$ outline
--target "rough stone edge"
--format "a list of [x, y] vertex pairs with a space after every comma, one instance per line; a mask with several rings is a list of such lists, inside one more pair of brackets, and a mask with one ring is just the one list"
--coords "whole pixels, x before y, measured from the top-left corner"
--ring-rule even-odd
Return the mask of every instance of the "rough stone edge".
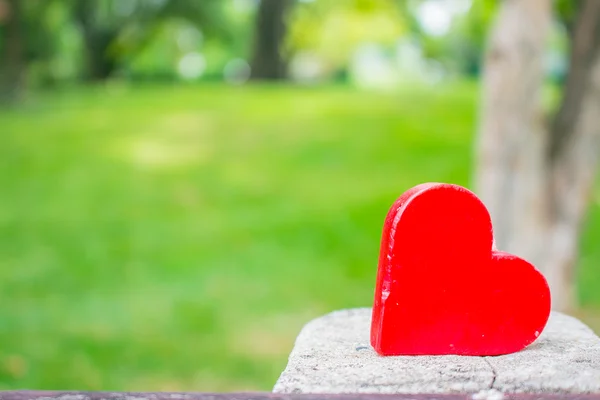
[[[540, 396], [587, 396], [595, 397], [600, 395], [600, 389], [575, 391], [563, 391], [559, 390], [550, 392], [546, 391], [529, 391], [525, 390], [508, 391], [495, 387], [497, 375], [494, 364], [489, 361], [498, 357], [481, 357], [489, 367], [493, 375], [493, 379], [488, 388], [475, 392], [459, 392], [462, 394], [472, 395], [474, 400], [479, 399], [487, 399], [494, 400], [513, 395]], [[347, 315], [352, 312], [364, 312], [372, 309], [368, 307], [359, 307], [361, 308], [342, 309], [333, 311], [313, 319], [307, 322], [300, 331], [294, 343], [293, 348], [288, 357], [286, 366], [278, 378], [273, 388], [273, 393], [284, 394], [291, 394], [285, 392], [277, 391], [278, 385], [286, 373], [291, 359], [295, 356], [295, 351], [299, 342], [301, 342], [306, 332], [311, 330], [312, 326], [323, 322], [323, 320], [334, 318], [339, 314]], [[553, 311], [551, 317], [561, 316], [570, 319], [593, 337], [600, 339], [596, 333], [588, 326], [576, 317]], [[330, 394], [328, 391], [321, 394]], [[430, 393], [434, 395], [443, 393]], [[371, 392], [364, 392], [363, 394], [367, 394]], [[397, 393], [398, 395], [407, 393]], [[600, 388], [600, 381], [598, 387]], [[338, 393], [343, 395], [345, 393]]]

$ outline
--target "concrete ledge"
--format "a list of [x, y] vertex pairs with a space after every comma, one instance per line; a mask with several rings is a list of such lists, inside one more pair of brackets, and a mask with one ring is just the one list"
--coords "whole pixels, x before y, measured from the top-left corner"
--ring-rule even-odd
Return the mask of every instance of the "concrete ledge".
[[490, 391], [498, 393], [552, 393], [563, 394], [600, 393], [600, 339], [586, 326], [576, 319], [559, 313], [552, 313], [548, 325], [538, 340], [521, 352], [509, 355], [492, 357], [440, 356], [412, 356], [382, 357], [377, 355], [369, 344], [371, 308], [361, 308], [337, 311], [312, 321], [305, 326], [298, 337], [287, 366], [274, 387], [275, 393], [486, 393]]

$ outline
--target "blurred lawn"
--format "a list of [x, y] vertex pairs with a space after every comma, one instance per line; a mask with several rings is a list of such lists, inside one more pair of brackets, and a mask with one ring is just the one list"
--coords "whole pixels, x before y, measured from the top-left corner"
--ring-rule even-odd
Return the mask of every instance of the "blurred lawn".
[[[385, 95], [339, 87], [317, 88], [191, 86], [187, 87], [154, 86], [131, 89], [126, 86], [67, 91], [35, 98], [19, 109], [0, 112], [0, 389], [181, 390], [269, 390], [283, 367], [299, 328], [312, 317], [339, 308], [371, 304], [381, 226], [389, 205], [407, 188], [423, 181], [445, 181], [469, 185], [477, 92], [475, 84], [463, 83], [426, 88], [416, 87]], [[593, 307], [600, 305], [600, 246], [600, 209], [596, 200], [586, 230], [580, 278], [584, 318], [600, 327], [600, 321]]]

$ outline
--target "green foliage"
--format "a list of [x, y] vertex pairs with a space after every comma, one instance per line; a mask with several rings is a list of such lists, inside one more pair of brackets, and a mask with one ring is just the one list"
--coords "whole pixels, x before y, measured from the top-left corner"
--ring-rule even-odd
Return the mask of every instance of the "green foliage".
[[477, 75], [480, 73], [483, 55], [485, 50], [487, 34], [491, 29], [498, 5], [497, 0], [482, 0], [478, 1], [473, 1], [472, 5], [468, 13], [456, 22], [452, 35], [451, 44], [446, 54], [446, 58], [454, 58], [461, 72], [471, 75]]
[[[438, 37], [429, 36], [415, 24], [414, 34], [420, 39], [426, 57], [439, 61], [447, 68], [462, 75], [477, 76], [480, 72], [487, 34], [491, 28], [498, 5], [497, 0], [478, 0], [472, 2], [468, 12], [462, 15], [457, 15], [453, 19], [450, 31], [445, 35]], [[423, 1], [414, 1], [409, 3], [413, 6], [406, 10], [412, 15], [416, 14], [416, 9]]]
[[67, 78], [72, 78], [82, 62], [76, 53], [80, 45], [67, 8], [58, 0], [41, 1], [37, 0], [23, 0], [22, 5], [21, 25], [23, 32], [23, 42], [25, 63], [28, 68], [27, 81], [32, 86], [41, 86], [55, 83]]
[[[0, 112], [0, 187], [0, 366], [0, 389], [186, 390], [197, 391], [258, 389], [268, 391], [279, 374], [300, 327], [311, 318], [338, 308], [371, 304], [381, 229], [386, 210], [403, 190], [423, 181], [446, 181], [466, 185], [469, 180], [477, 94], [475, 85], [467, 83], [429, 87], [406, 87], [395, 93], [378, 94], [341, 87], [318, 88], [190, 86], [134, 87], [114, 83], [105, 87], [55, 92], [12, 111]], [[586, 304], [598, 304], [600, 207], [594, 202], [583, 243], [581, 294]]]
[[[224, 67], [234, 58], [251, 59], [256, 0], [23, 0], [28, 82], [31, 87], [75, 81], [84, 76], [95, 75], [90, 71], [95, 65], [100, 79], [111, 76], [123, 79], [179, 79], [178, 64], [188, 51], [201, 53], [207, 63], [204, 77], [222, 79]], [[376, 44], [384, 48], [390, 59], [397, 43], [405, 39], [418, 44], [427, 64], [443, 66], [445, 71], [460, 75], [477, 76], [480, 71], [486, 38], [499, 4], [497, 0], [471, 0], [468, 12], [453, 16], [450, 32], [441, 36], [431, 36], [420, 26], [419, 7], [437, 0], [319, 0], [315, 1], [297, 1], [288, 19], [289, 29], [284, 55], [289, 59], [301, 54], [311, 61], [318, 59], [319, 67], [329, 79], [344, 76], [358, 49], [363, 45]], [[566, 34], [555, 29], [550, 44], [553, 54], [552, 78], [559, 81], [564, 75], [564, 55], [568, 48]], [[568, 0], [554, 0], [556, 20], [569, 31], [572, 27], [579, 3]], [[181, 50], [178, 43], [181, 32], [191, 28], [200, 32], [201, 39], [194, 49]], [[0, 27], [0, 51], [3, 46]]]
[[228, 22], [223, 11], [223, 2], [219, 0], [190, 1], [184, 0], [167, 0], [156, 2], [133, 2], [140, 5], [131, 10], [124, 21], [116, 21], [121, 33], [113, 49], [115, 56], [123, 57], [134, 54], [141, 50], [153, 40], [162, 28], [164, 23], [168, 23], [173, 21], [186, 22], [181, 25], [192, 25], [206, 36], [222, 36], [229, 37]]
[[334, 72], [343, 69], [347, 66], [358, 46], [367, 43], [375, 43], [390, 46], [396, 43], [399, 37], [406, 32], [405, 17], [392, 0], [322, 0], [298, 4], [290, 18], [290, 32], [288, 38], [288, 51], [293, 54], [299, 52], [310, 52], [322, 59], [330, 71]]
[[173, 80], [177, 79], [177, 63], [186, 53], [197, 52], [201, 50], [203, 37], [201, 32], [192, 25], [182, 21], [171, 21], [162, 23], [155, 28], [152, 40], [148, 40], [142, 48], [134, 52], [128, 51], [122, 51], [122, 58], [128, 60], [126, 65], [127, 73], [131, 78], [160, 79], [164, 79]]
[[[139, 71], [139, 64], [146, 65], [141, 70], [156, 69], [150, 73], [160, 77], [167, 68], [169, 75], [174, 76], [178, 59], [163, 59], [164, 52], [156, 51], [156, 47], [177, 47], [177, 29], [186, 29], [192, 26], [200, 32], [204, 38], [217, 38], [227, 45], [232, 40], [229, 29], [232, 25], [228, 20], [223, 1], [217, 0], [206, 0], [198, 1], [176, 0], [153, 1], [149, 0], [23, 0], [22, 22], [28, 82], [34, 87], [51, 83], [60, 83], [85, 76], [99, 78], [106, 76], [93, 76], [101, 73], [112, 74], [114, 68], [133, 76]], [[0, 31], [0, 50], [5, 45]], [[148, 60], [148, 53], [153, 54], [152, 60]]]
[[555, 13], [558, 19], [565, 27], [569, 31], [571, 30], [575, 21], [576, 15], [580, 5], [581, 1], [563, 0], [554, 0]]

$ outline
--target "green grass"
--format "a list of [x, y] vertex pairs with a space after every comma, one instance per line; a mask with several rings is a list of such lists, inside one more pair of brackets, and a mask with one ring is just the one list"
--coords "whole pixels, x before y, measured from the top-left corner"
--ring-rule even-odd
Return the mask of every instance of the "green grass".
[[[158, 86], [90, 88], [37, 96], [18, 109], [0, 111], [0, 389], [162, 390], [227, 391], [250, 389], [269, 390], [283, 367], [299, 328], [312, 317], [339, 308], [371, 304], [381, 226], [388, 207], [402, 191], [422, 181], [445, 181], [469, 185], [477, 94], [475, 84], [461, 83], [428, 88], [414, 87], [387, 94], [363, 92], [341, 87], [318, 88], [190, 86]], [[583, 241], [581, 299], [589, 306], [600, 305], [600, 271], [595, 266], [600, 260], [600, 207], [594, 204]]]

